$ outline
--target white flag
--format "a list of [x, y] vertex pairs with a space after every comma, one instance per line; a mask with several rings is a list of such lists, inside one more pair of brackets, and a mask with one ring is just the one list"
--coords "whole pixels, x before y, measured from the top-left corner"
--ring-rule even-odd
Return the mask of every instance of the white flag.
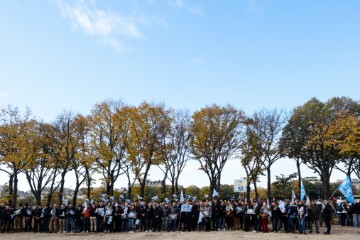
[[295, 202], [296, 200], [296, 195], [294, 189], [292, 191], [292, 202]]
[[202, 222], [203, 216], [202, 212], [200, 211], [199, 213], [198, 224]]
[[218, 197], [219, 195], [219, 193], [215, 190], [217, 189], [213, 189], [213, 192], [212, 197], [215, 198], [213, 197]]
[[181, 191], [180, 196], [180, 203], [183, 203], [184, 202], [184, 198], [183, 191]]

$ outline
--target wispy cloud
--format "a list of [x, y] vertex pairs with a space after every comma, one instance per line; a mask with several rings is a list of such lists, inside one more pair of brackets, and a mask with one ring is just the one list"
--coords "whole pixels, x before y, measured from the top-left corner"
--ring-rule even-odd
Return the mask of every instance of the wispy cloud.
[[184, 5], [184, 1], [182, 0], [175, 0], [175, 4], [180, 7], [182, 7]]
[[249, 13], [254, 14], [258, 16], [262, 16], [263, 15], [265, 10], [263, 5], [257, 0], [249, 0], [248, 4], [247, 5], [247, 10]]
[[199, 6], [191, 6], [187, 8], [189, 12], [193, 14], [194, 15], [203, 15], [203, 9]]
[[203, 15], [203, 9], [199, 6], [192, 5], [187, 2], [186, 2], [183, 0], [171, 0], [173, 5], [174, 5], [179, 8], [181, 8], [188, 11], [190, 13], [194, 15]]
[[133, 17], [123, 15], [105, 10], [102, 10], [97, 7], [95, 1], [76, 0], [72, 2], [61, 0], [55, 0], [62, 13], [65, 17], [70, 19], [72, 23], [72, 29], [82, 31], [89, 35], [97, 38], [101, 42], [113, 48], [119, 52], [123, 52], [125, 49], [123, 42], [123, 38], [138, 39], [145, 39], [146, 37], [140, 30], [138, 25], [139, 25]]
[[0, 92], [0, 98], [8, 98], [9, 94], [7, 92], [1, 91]]

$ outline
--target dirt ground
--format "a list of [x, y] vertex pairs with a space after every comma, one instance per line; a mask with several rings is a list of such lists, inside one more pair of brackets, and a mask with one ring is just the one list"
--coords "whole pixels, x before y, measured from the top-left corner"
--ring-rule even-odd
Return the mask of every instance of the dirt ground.
[[107, 234], [101, 233], [90, 233], [84, 234], [80, 233], [76, 234], [68, 234], [22, 233], [0, 233], [0, 240], [4, 239], [25, 240], [33, 239], [44, 240], [53, 240], [57, 239], [76, 240], [93, 240], [115, 240], [120, 239], [133, 240], [163, 239], [167, 240], [174, 239], [185, 239], [194, 240], [205, 239], [209, 240], [214, 239], [255, 239], [259, 240], [264, 239], [275, 239], [279, 240], [284, 239], [284, 240], [295, 239], [320, 239], [355, 240], [360, 239], [360, 230], [359, 228], [332, 226], [332, 231], [331, 235], [323, 235], [322, 233], [325, 229], [321, 227], [321, 234], [309, 234], [305, 235], [285, 233], [268, 233], [264, 234], [259, 232], [255, 233], [251, 232], [235, 231], [204, 232], [177, 232], [173, 233], [161, 232], [143, 233], [145, 232], [129, 234], [131, 233], [111, 233]]

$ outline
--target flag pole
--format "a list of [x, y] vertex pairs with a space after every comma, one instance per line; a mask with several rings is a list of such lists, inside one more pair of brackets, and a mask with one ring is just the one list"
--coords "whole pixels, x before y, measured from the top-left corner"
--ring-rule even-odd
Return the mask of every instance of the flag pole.
[[336, 189], [332, 194], [328, 200], [329, 201], [331, 199], [338, 189], [337, 187]]

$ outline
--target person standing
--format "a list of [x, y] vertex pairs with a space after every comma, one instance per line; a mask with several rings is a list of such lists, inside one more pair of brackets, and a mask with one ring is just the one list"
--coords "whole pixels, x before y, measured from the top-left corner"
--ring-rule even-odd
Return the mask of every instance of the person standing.
[[32, 225], [33, 213], [31, 205], [27, 205], [26, 203], [24, 210], [24, 213], [23, 213], [25, 221], [25, 232], [30, 232], [32, 229]]
[[52, 209], [50, 211], [50, 232], [55, 233], [59, 232], [58, 231], [58, 220], [59, 212], [58, 205], [56, 204], [54, 204]]
[[42, 210], [40, 207], [40, 205], [36, 205], [35, 209], [33, 211], [33, 220], [34, 218], [33, 227], [33, 232], [36, 233], [41, 231], [42, 230], [41, 228], [41, 224], [42, 218], [41, 220]]
[[338, 203], [336, 208], [338, 217], [338, 225], [345, 226], [348, 210], [346, 203], [346, 201], [339, 201], [339, 203]]
[[331, 230], [331, 221], [332, 211], [332, 207], [330, 203], [326, 200], [324, 200], [324, 204], [325, 206], [323, 210], [323, 219], [325, 223], [327, 230], [322, 234], [326, 234], [329, 235]]
[[298, 205], [298, 213], [299, 229], [299, 234], [306, 234], [305, 223], [305, 219], [307, 215], [307, 211], [306, 206], [303, 201], [300, 201]]
[[319, 233], [319, 222], [321, 210], [321, 207], [318, 205], [317, 205], [315, 201], [312, 201], [311, 205], [309, 209], [310, 228], [310, 232], [308, 233], [312, 233], [313, 231], [313, 227], [315, 224], [316, 232], [317, 233]]
[[65, 215], [66, 213], [66, 206], [63, 204], [61, 204], [61, 206], [59, 210], [59, 229], [58, 233], [65, 233], [66, 231]]
[[179, 214], [179, 210], [177, 206], [176, 202], [173, 202], [173, 203], [170, 209], [169, 214], [169, 226], [168, 230], [172, 230], [174, 232], [176, 231], [177, 221], [178, 216]]
[[261, 206], [259, 215], [261, 219], [261, 229], [263, 233], [268, 233], [268, 228], [269, 214], [269, 210], [267, 206], [266, 202], [263, 202], [262, 207]]
[[12, 212], [11, 209], [9, 205], [6, 205], [4, 209], [3, 207], [2, 214], [2, 233], [7, 232], [7, 234], [10, 230], [11, 220], [11, 216]]
[[358, 201], [353, 205], [353, 226], [356, 227], [360, 228], [360, 200], [356, 200]]

